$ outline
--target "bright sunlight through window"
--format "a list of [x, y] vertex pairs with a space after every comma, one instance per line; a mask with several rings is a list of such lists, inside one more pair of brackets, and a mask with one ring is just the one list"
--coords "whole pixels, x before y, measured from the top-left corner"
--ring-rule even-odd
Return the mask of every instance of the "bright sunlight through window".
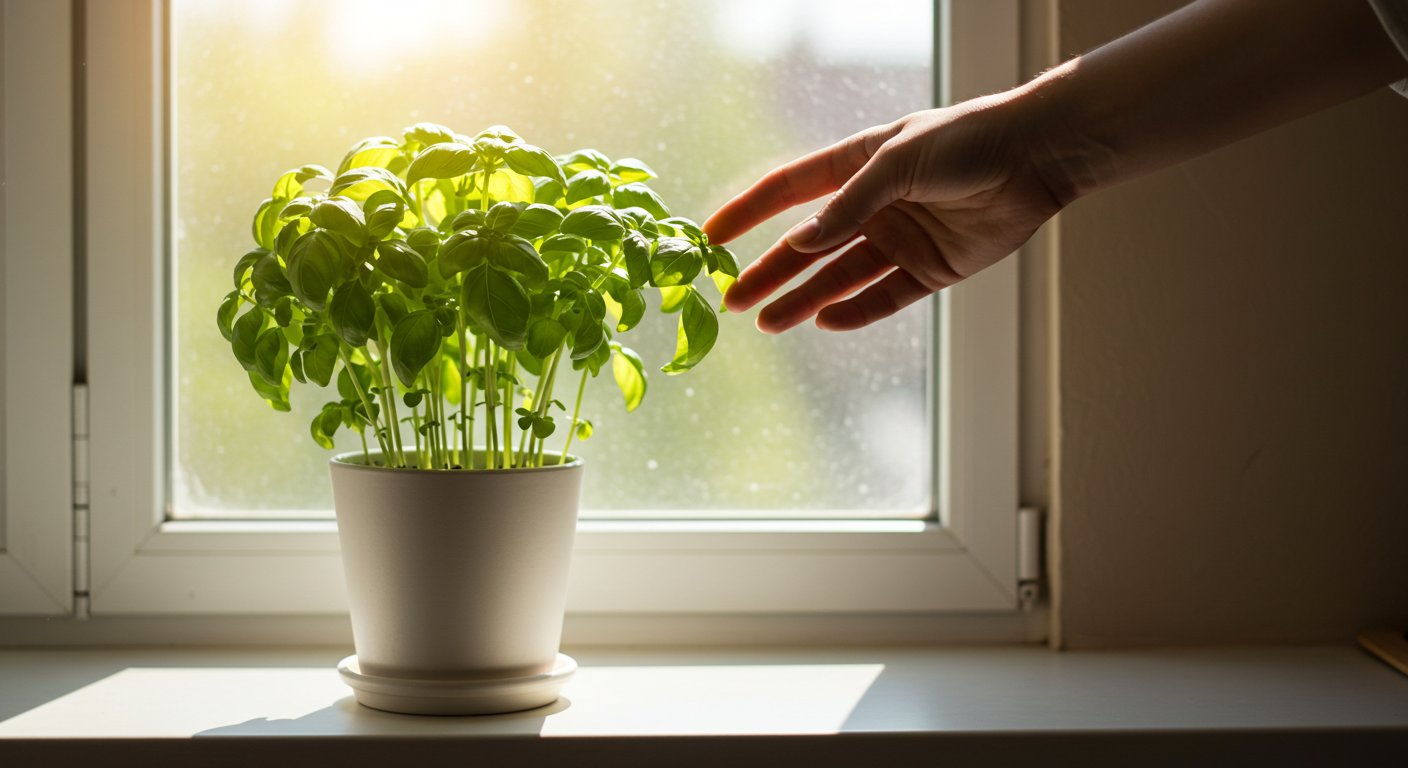
[[[170, 6], [171, 233], [171, 514], [180, 519], [331, 517], [326, 453], [309, 440], [307, 425], [322, 403], [311, 387], [294, 388], [293, 415], [274, 413], [244, 382], [210, 311], [229, 289], [229, 267], [252, 245], [249, 219], [279, 173], [310, 162], [335, 167], [350, 144], [364, 136], [395, 135], [416, 121], [438, 122], [470, 134], [505, 123], [531, 143], [561, 151], [594, 146], [612, 157], [637, 155], [661, 174], [652, 184], [678, 214], [702, 221], [720, 204], [773, 166], [863, 128], [932, 105], [932, 4], [926, 0], [872, 0], [861, 7], [843, 0], [714, 0], [489, 2], [340, 0], [176, 0]], [[933, 476], [932, 309], [927, 301], [862, 332], [834, 336], [807, 326], [773, 338], [754, 331], [752, 316], [721, 315], [719, 345], [695, 371], [674, 378], [657, 371], [674, 353], [676, 317], [651, 310], [631, 341], [650, 371], [649, 394], [629, 416], [608, 371], [590, 385], [582, 414], [595, 425], [591, 439], [572, 446], [588, 463], [583, 517], [784, 518], [913, 518], [930, 514]], [[746, 265], [802, 215], [799, 211], [752, 232], [734, 248]], [[338, 451], [360, 449], [355, 432], [342, 431]]]

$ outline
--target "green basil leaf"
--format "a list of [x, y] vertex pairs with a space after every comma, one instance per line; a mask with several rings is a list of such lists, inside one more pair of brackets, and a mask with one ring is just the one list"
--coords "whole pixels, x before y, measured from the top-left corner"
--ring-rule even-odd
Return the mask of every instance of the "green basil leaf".
[[498, 268], [514, 272], [521, 275], [526, 286], [534, 290], [541, 290], [547, 280], [549, 272], [547, 265], [529, 241], [513, 235], [506, 235], [490, 239], [491, 246], [487, 252], [488, 262]]
[[550, 153], [538, 147], [520, 143], [509, 145], [504, 154], [504, 160], [510, 169], [526, 176], [548, 178], [561, 183], [565, 183], [564, 174]]
[[299, 217], [285, 225], [280, 229], [275, 241], [275, 252], [285, 259], [289, 257], [294, 242], [313, 228], [312, 222], [308, 218]]
[[716, 245], [707, 245], [708, 252], [716, 263], [716, 271], [728, 276], [735, 278], [739, 277], [740, 269], [736, 256], [727, 247]]
[[526, 349], [529, 354], [541, 360], [547, 359], [560, 347], [567, 333], [566, 329], [559, 321], [549, 318], [544, 318], [536, 321], [530, 326], [527, 338]]
[[259, 396], [272, 408], [278, 411], [287, 412], [291, 410], [288, 398], [291, 372], [286, 370], [285, 375], [277, 384], [268, 383], [258, 372], [250, 371], [248, 375], [251, 385]]
[[394, 371], [404, 386], [413, 387], [420, 372], [438, 354], [441, 338], [439, 325], [432, 311], [422, 310], [409, 313], [394, 326], [390, 342], [390, 355]]
[[436, 256], [441, 244], [440, 234], [436, 230], [426, 227], [419, 227], [407, 232], [406, 243], [428, 261]]
[[266, 308], [272, 308], [279, 298], [290, 295], [292, 289], [276, 256], [272, 253], [267, 253], [255, 263], [250, 277], [258, 303]]
[[[515, 357], [522, 368], [530, 374], [534, 376], [541, 376], [543, 372], [543, 361], [530, 353], [526, 348], [515, 351]], [[531, 342], [531, 329], [530, 327], [530, 344]]]
[[423, 146], [430, 146], [435, 144], [452, 142], [456, 141], [456, 134], [446, 126], [430, 122], [420, 122], [408, 127], [402, 132], [406, 141], [419, 143]]
[[594, 149], [580, 149], [562, 157], [559, 164], [566, 172], [574, 174], [579, 171], [592, 168], [605, 172], [610, 169], [610, 161], [606, 156]]
[[239, 291], [231, 291], [222, 301], [217, 311], [217, 325], [222, 335], [226, 341], [233, 341], [233, 327], [235, 318], [242, 301]]
[[400, 157], [401, 147], [400, 143], [392, 137], [380, 136], [364, 139], [353, 146], [345, 155], [338, 167], [339, 175], [354, 167], [370, 166], [386, 168], [390, 166]]
[[653, 239], [659, 236], [659, 228], [653, 215], [643, 208], [635, 206], [616, 210], [620, 215], [628, 221], [630, 227], [637, 230], [648, 238]]
[[259, 247], [243, 255], [239, 260], [233, 271], [233, 277], [234, 287], [238, 290], [244, 290], [247, 276], [257, 262], [270, 252]]
[[586, 242], [577, 236], [559, 234], [547, 238], [542, 245], [542, 253], [545, 255], [549, 253], [561, 253], [575, 256], [584, 252], [588, 246]]
[[689, 289], [683, 303], [683, 311], [678, 326], [676, 351], [673, 360], [661, 369], [665, 374], [674, 375], [688, 371], [701, 362], [715, 344], [718, 334], [718, 319], [713, 309], [696, 290]]
[[663, 287], [659, 289], [661, 297], [661, 305], [660, 310], [664, 313], [672, 313], [680, 310], [691, 288], [688, 286], [673, 286], [671, 287]]
[[289, 361], [289, 367], [294, 379], [301, 383], [306, 384], [308, 380], [304, 371], [302, 363], [303, 353], [301, 350], [296, 350], [290, 354]]
[[314, 198], [302, 196], [293, 199], [288, 202], [279, 213], [279, 218], [286, 220], [306, 216], [310, 214], [315, 203]]
[[453, 178], [465, 175], [471, 171], [475, 163], [474, 152], [471, 148], [456, 142], [450, 141], [435, 144], [427, 147], [416, 155], [407, 172], [406, 179], [409, 185], [426, 178], [441, 179]]
[[534, 204], [522, 210], [521, 214], [510, 231], [513, 234], [531, 240], [540, 238], [557, 231], [563, 219], [563, 214], [550, 205]]
[[663, 219], [670, 216], [668, 209], [658, 194], [644, 184], [637, 182], [633, 182], [617, 187], [612, 194], [613, 205], [618, 208], [635, 207], [640, 207], [648, 211], [657, 219]]
[[303, 368], [307, 377], [315, 383], [322, 387], [326, 387], [331, 380], [333, 372], [337, 362], [340, 343], [336, 337], [330, 334], [321, 334], [316, 337], [312, 347], [305, 351], [302, 358]]
[[485, 129], [476, 135], [475, 139], [491, 138], [499, 141], [505, 144], [509, 144], [522, 141], [521, 137], [509, 127], [501, 124], [496, 124]]
[[363, 347], [373, 332], [376, 308], [371, 296], [359, 281], [354, 280], [343, 284], [335, 290], [328, 307], [329, 318], [334, 329], [340, 338], [355, 347]]
[[375, 249], [378, 255], [376, 266], [389, 277], [400, 281], [415, 289], [424, 289], [428, 283], [428, 271], [426, 262], [416, 250], [399, 240], [391, 240], [378, 243]]
[[669, 217], [658, 222], [659, 227], [668, 233], [687, 239], [698, 246], [706, 245], [708, 238], [697, 223], [685, 217]]
[[[360, 399], [352, 377], [355, 375], [352, 368], [345, 366], [338, 372], [337, 381], [337, 389], [340, 396], [345, 400], [351, 402], [359, 402]], [[363, 382], [365, 391], [366, 376], [357, 375], [357, 381]]]
[[647, 379], [642, 360], [634, 351], [615, 342], [611, 342], [610, 346], [613, 352], [612, 367], [613, 376], [624, 398], [626, 412], [632, 412], [640, 405], [647, 390]]
[[601, 320], [589, 316], [584, 318], [573, 332], [573, 343], [571, 353], [571, 360], [579, 361], [589, 357], [606, 343], [606, 336], [603, 330]]
[[484, 216], [484, 227], [496, 232], [505, 233], [511, 230], [525, 208], [525, 204], [508, 201], [503, 201], [493, 205]]
[[622, 246], [625, 264], [631, 287], [638, 288], [650, 282], [651, 274], [650, 268], [651, 252], [651, 242], [638, 232], [631, 232], [622, 241]]
[[405, 216], [407, 208], [406, 202], [396, 192], [389, 190], [379, 190], [368, 197], [362, 206], [368, 234], [379, 241], [394, 230], [402, 221]]
[[296, 169], [285, 172], [279, 178], [272, 189], [272, 198], [290, 200], [300, 195], [303, 189], [302, 181], [297, 178], [298, 173]]
[[339, 196], [323, 200], [313, 208], [310, 218], [316, 225], [340, 234], [356, 245], [364, 245], [367, 235], [365, 221], [362, 208], [350, 199]]
[[555, 206], [564, 199], [564, 184], [554, 180], [536, 176], [533, 180], [534, 188], [534, 203]]
[[668, 237], [659, 239], [650, 260], [650, 283], [658, 287], [679, 286], [689, 285], [699, 273], [703, 265], [703, 260], [698, 248], [687, 240], [680, 238]]
[[608, 207], [597, 205], [580, 207], [567, 214], [559, 228], [565, 234], [576, 235], [592, 241], [613, 241], [621, 239], [625, 233], [624, 227]]
[[617, 326], [617, 332], [625, 332], [635, 327], [643, 317], [646, 307], [646, 303], [641, 290], [634, 288], [623, 291], [617, 300], [621, 308], [621, 312]]
[[484, 228], [487, 218], [487, 212], [477, 208], [470, 208], [459, 213], [452, 219], [450, 229], [453, 233], [465, 229], [479, 229]]
[[[721, 297], [725, 296], [733, 284], [737, 282], [737, 278], [727, 274], [721, 270], [712, 274], [712, 278]], [[719, 312], [727, 312], [728, 310], [721, 301], [719, 308]]]
[[[323, 417], [326, 412], [325, 410], [316, 415], [310, 422], [310, 434], [315, 443], [327, 450], [333, 450], [334, 444], [330, 436], [324, 431], [323, 424]], [[338, 420], [340, 424], [340, 414]]]
[[403, 296], [393, 293], [385, 293], [377, 297], [382, 311], [389, 325], [393, 327], [411, 312], [408, 301]]
[[289, 198], [297, 197], [303, 190], [303, 186], [306, 182], [316, 179], [331, 181], [333, 176], [329, 170], [317, 164], [310, 164], [289, 171], [282, 175], [275, 185], [272, 196], [276, 198], [280, 197]]
[[496, 166], [502, 159], [504, 153], [513, 141], [499, 138], [486, 130], [476, 137], [472, 144], [474, 151], [487, 158]]
[[578, 171], [568, 180], [565, 195], [566, 202], [570, 204], [582, 200], [607, 194], [611, 191], [611, 185], [609, 177], [601, 171], [594, 168]]
[[485, 237], [474, 230], [466, 230], [457, 232], [446, 239], [440, 250], [438, 258], [438, 268], [442, 277], [448, 279], [461, 272], [475, 268], [481, 265], [488, 259], [490, 251], [493, 247], [489, 238]]
[[269, 383], [275, 385], [282, 381], [288, 361], [288, 343], [280, 329], [270, 328], [259, 333], [255, 345], [255, 371]]
[[328, 293], [334, 286], [341, 274], [341, 250], [326, 230], [315, 230], [299, 238], [293, 245], [287, 271], [287, 276], [294, 295], [307, 306], [319, 311], [325, 307]]
[[624, 183], [647, 181], [658, 177], [656, 173], [644, 162], [635, 158], [621, 158], [610, 166], [610, 173], [618, 178]]
[[600, 343], [591, 355], [581, 359], [573, 359], [573, 370], [588, 370], [593, 377], [597, 376], [602, 368], [609, 362], [611, 354], [610, 346], [606, 343]]
[[279, 214], [288, 201], [286, 198], [267, 198], [260, 205], [252, 221], [252, 234], [255, 241], [262, 248], [272, 251], [275, 247], [275, 241], [279, 220]]
[[257, 365], [256, 344], [265, 323], [265, 314], [259, 307], [252, 307], [249, 311], [235, 321], [232, 327], [231, 338], [232, 349], [235, 356], [245, 370], [250, 371], [256, 370]]
[[539, 439], [545, 439], [550, 436], [555, 432], [555, 420], [551, 417], [534, 417], [532, 420], [532, 429], [533, 435]]
[[470, 318], [500, 346], [515, 350], [523, 346], [526, 340], [531, 309], [531, 302], [526, 291], [511, 275], [482, 264], [468, 273], [464, 280], [462, 304]]
[[397, 176], [386, 169], [373, 166], [363, 166], [349, 169], [338, 176], [333, 182], [328, 195], [341, 195], [356, 201], [363, 201], [379, 190], [391, 190], [404, 197], [406, 193], [405, 183]]
[[274, 316], [276, 324], [281, 328], [288, 329], [285, 335], [291, 343], [297, 343], [301, 338], [301, 327], [293, 323], [294, 313], [294, 298], [290, 295], [285, 295], [277, 300], [274, 305]]

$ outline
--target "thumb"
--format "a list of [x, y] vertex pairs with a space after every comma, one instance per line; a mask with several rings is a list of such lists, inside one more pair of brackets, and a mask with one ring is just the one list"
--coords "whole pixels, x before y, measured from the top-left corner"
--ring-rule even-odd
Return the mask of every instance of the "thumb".
[[882, 209], [899, 199], [903, 193], [892, 153], [882, 148], [844, 184], [814, 216], [800, 223], [786, 234], [785, 239], [794, 250], [804, 253], [814, 253], [843, 244], [855, 236], [863, 224]]

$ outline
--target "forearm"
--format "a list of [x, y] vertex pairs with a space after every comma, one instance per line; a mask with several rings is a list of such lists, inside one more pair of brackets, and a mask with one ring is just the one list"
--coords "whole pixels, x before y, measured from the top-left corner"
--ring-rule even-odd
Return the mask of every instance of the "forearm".
[[1012, 94], [1029, 124], [1033, 156], [1055, 194], [1064, 203], [1088, 193], [1182, 161], [1283, 123], [1369, 92], [1408, 75], [1408, 64], [1394, 47], [1367, 3], [1360, 0], [1202, 0], [1048, 72]]

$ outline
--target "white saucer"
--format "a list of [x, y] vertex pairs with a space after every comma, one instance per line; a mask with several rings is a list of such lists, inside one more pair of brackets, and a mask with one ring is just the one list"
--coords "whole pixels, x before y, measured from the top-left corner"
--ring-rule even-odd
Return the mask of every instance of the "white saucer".
[[338, 664], [338, 671], [345, 683], [353, 688], [356, 700], [361, 704], [375, 709], [398, 713], [438, 715], [470, 715], [506, 713], [542, 707], [557, 700], [562, 687], [577, 669], [577, 663], [570, 656], [558, 653], [553, 669], [545, 673], [521, 677], [473, 680], [446, 680], [395, 678], [361, 673], [355, 654], [347, 657]]

